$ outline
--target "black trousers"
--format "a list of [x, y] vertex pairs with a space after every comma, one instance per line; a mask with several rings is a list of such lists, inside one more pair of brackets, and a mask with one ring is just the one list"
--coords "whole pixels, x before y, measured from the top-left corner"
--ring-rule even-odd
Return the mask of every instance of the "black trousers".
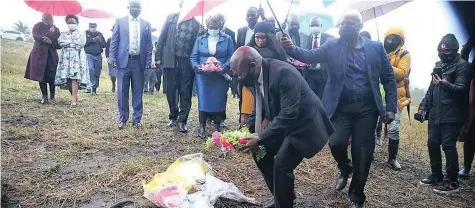
[[323, 70], [306, 70], [305, 73], [305, 79], [312, 90], [321, 100], [323, 95], [323, 94], [326, 83], [326, 81]]
[[462, 127], [462, 123], [457, 123], [437, 124], [429, 120], [428, 129], [428, 146], [431, 168], [432, 173], [439, 176], [443, 176], [442, 171], [442, 166], [441, 145], [445, 154], [446, 160], [446, 171], [448, 179], [454, 182], [458, 181], [458, 174], [459, 168], [458, 159], [458, 155], [456, 147], [456, 143]]
[[[157, 68], [156, 73], [156, 79], [155, 84], [154, 86], [157, 92], [159, 92], [161, 87], [162, 81], [162, 76], [163, 70], [161, 68]], [[163, 83], [163, 88], [164, 94], [166, 90], [165, 85], [166, 83], [164, 78]]]
[[169, 119], [177, 120], [179, 122], [187, 123], [187, 121], [191, 107], [192, 92], [194, 79], [194, 74], [189, 58], [176, 57], [177, 63], [176, 68], [165, 68], [164, 73], [166, 77], [166, 95], [169, 107], [170, 112]]
[[266, 149], [266, 155], [257, 162], [256, 157], [255, 153], [253, 156], [254, 160], [258, 168], [262, 174], [267, 186], [273, 195], [274, 196], [276, 208], [288, 208], [293, 207], [294, 187], [295, 176], [294, 175], [294, 170], [301, 162], [303, 158], [298, 151], [290, 143], [289, 138], [275, 138], [272, 143], [264, 145]]
[[199, 111], [199, 122], [202, 124], [207, 122], [207, 119], [212, 119], [214, 122], [214, 124], [220, 124], [223, 119], [224, 121], [224, 112], [211, 112]]
[[52, 56], [50, 53], [52, 52], [48, 52], [48, 55], [44, 73], [43, 80], [44, 81], [39, 82], [39, 86], [43, 97], [47, 97], [48, 95], [47, 85], [49, 85], [50, 91], [50, 95], [53, 96], [55, 95], [55, 87], [54, 83], [56, 71], [55, 65], [53, 59], [52, 61]]
[[471, 166], [475, 155], [475, 129], [473, 129], [471, 135], [472, 135], [470, 139], [469, 137], [469, 140], [465, 142], [463, 147], [464, 155], [464, 168], [468, 170], [469, 171], [471, 170]]
[[[374, 134], [379, 113], [371, 97], [360, 102], [349, 102], [341, 101], [335, 113], [331, 119], [336, 131], [329, 139], [329, 145], [332, 154], [337, 163], [337, 165], [342, 174], [347, 175], [353, 173], [353, 175], [349, 189], [349, 197], [351, 201], [358, 203], [364, 203], [366, 198], [364, 191], [372, 160], [375, 146]], [[348, 148], [350, 135], [351, 137], [351, 149], [352, 161], [348, 157]]]

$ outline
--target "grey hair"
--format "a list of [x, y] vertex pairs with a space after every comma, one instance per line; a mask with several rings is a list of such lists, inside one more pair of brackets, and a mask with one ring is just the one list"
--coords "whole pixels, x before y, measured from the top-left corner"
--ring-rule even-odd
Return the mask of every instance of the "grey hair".
[[226, 19], [224, 15], [220, 13], [216, 14], [216, 15], [219, 20], [220, 25], [224, 25], [226, 21]]
[[141, 5], [142, 4], [141, 0], [129, 0], [129, 5], [133, 3], [136, 3]]
[[350, 10], [346, 10], [342, 15], [337, 25], [339, 25], [343, 19], [345, 17], [349, 17], [354, 18], [360, 22], [358, 23], [363, 23], [363, 19], [361, 14], [358, 10], [354, 9], [348, 9]]

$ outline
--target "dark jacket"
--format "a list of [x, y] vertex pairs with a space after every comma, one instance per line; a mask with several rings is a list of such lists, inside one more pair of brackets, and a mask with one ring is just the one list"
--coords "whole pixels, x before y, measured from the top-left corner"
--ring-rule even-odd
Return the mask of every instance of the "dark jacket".
[[[334, 133], [334, 128], [326, 114], [323, 106], [320, 100], [312, 91], [304, 79], [293, 66], [285, 62], [273, 59], [263, 59], [262, 67], [264, 91], [263, 114], [267, 116], [272, 123], [259, 134], [260, 144], [267, 144], [279, 138], [289, 139], [291, 145], [297, 149], [303, 157], [310, 158], [320, 151], [326, 144], [330, 135]], [[248, 128], [253, 132], [255, 119], [252, 115], [248, 123]]]
[[[419, 107], [419, 111], [423, 111], [427, 112], [429, 121], [437, 124], [442, 123], [463, 123], [467, 117], [468, 111], [468, 96], [470, 84], [472, 77], [469, 64], [458, 56], [456, 59], [455, 64], [451, 67], [443, 67], [443, 78], [447, 79], [450, 84], [443, 86], [436, 86], [431, 83], [427, 92]], [[440, 67], [442, 63], [437, 61], [436, 67]]]
[[[106, 42], [104, 37], [102, 33], [98, 32], [90, 32], [89, 30], [87, 31], [86, 32], [86, 43], [84, 47], [85, 52], [88, 54], [92, 55], [97, 56], [102, 54], [103, 50], [106, 46]], [[99, 40], [92, 40], [97, 37], [99, 37]]]
[[459, 141], [465, 142], [469, 140], [470, 139], [475, 142], [475, 68], [472, 61], [472, 79], [470, 87], [469, 100], [469, 112], [466, 120], [459, 136]]
[[158, 41], [156, 46], [155, 57], [155, 61], [161, 60], [160, 68], [175, 68], [175, 45], [176, 27], [179, 15], [177, 12], [168, 16], [165, 21], [162, 27]]
[[[49, 31], [50, 27], [46, 25], [42, 22], [41, 22], [34, 25], [32, 32], [33, 37], [35, 41], [31, 52], [28, 61], [26, 68], [24, 78], [29, 79], [35, 81], [43, 81], [46, 66], [49, 53], [52, 57], [52, 60], [54, 64], [53, 68], [56, 69], [58, 61], [58, 54], [56, 50], [61, 48], [57, 41], [60, 35], [59, 29], [56, 26], [54, 32]], [[44, 36], [48, 37], [52, 42], [52, 44], [45, 43], [42, 38]]]
[[[328, 116], [331, 118], [334, 114], [338, 106], [343, 88], [343, 84], [348, 63], [347, 52], [348, 54], [348, 48], [345, 41], [339, 38], [330, 38], [327, 42], [317, 49], [307, 50], [298, 47], [294, 47], [293, 51], [288, 51], [289, 55], [298, 60], [305, 63], [312, 64], [326, 62], [328, 65], [328, 76], [322, 100]], [[376, 105], [381, 117], [385, 116], [385, 111], [397, 112], [397, 90], [395, 77], [393, 69], [388, 59], [387, 54], [381, 43], [379, 42], [362, 39], [364, 42], [364, 47], [366, 66], [373, 97]], [[383, 108], [382, 99], [379, 86], [380, 81], [383, 85], [385, 92], [386, 109]]]
[[236, 44], [236, 36], [235, 32], [230, 29], [226, 27], [225, 26], [224, 33], [230, 36], [233, 42], [234, 47]]
[[238, 29], [238, 31], [236, 41], [236, 49], [242, 46], [246, 46], [248, 43], [245, 42], [246, 35], [248, 28], [248, 26], [245, 26]]

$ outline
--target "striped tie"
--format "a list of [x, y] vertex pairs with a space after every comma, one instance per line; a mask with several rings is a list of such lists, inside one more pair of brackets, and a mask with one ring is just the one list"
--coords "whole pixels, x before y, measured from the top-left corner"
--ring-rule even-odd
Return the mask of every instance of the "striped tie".
[[256, 106], [256, 110], [255, 131], [256, 133], [260, 133], [262, 129], [262, 96], [260, 88], [260, 83], [257, 83], [255, 87], [256, 95], [256, 100], [255, 98]]

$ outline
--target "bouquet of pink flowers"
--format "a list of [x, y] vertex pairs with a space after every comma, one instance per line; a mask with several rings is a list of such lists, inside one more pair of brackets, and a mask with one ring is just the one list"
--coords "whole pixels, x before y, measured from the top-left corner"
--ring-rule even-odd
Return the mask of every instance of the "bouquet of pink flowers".
[[[219, 132], [215, 132], [212, 134], [212, 138], [208, 138], [205, 144], [206, 148], [210, 149], [215, 146], [219, 148], [224, 152], [241, 149], [245, 147], [248, 141], [243, 138], [255, 135], [249, 132], [248, 128], [244, 128], [239, 130], [221, 133]], [[265, 155], [266, 151], [265, 147], [261, 145], [258, 150], [256, 154], [256, 159], [258, 160], [262, 159]]]
[[223, 69], [221, 63], [214, 57], [209, 57], [205, 63], [201, 65], [201, 70], [205, 72], [221, 72]]

